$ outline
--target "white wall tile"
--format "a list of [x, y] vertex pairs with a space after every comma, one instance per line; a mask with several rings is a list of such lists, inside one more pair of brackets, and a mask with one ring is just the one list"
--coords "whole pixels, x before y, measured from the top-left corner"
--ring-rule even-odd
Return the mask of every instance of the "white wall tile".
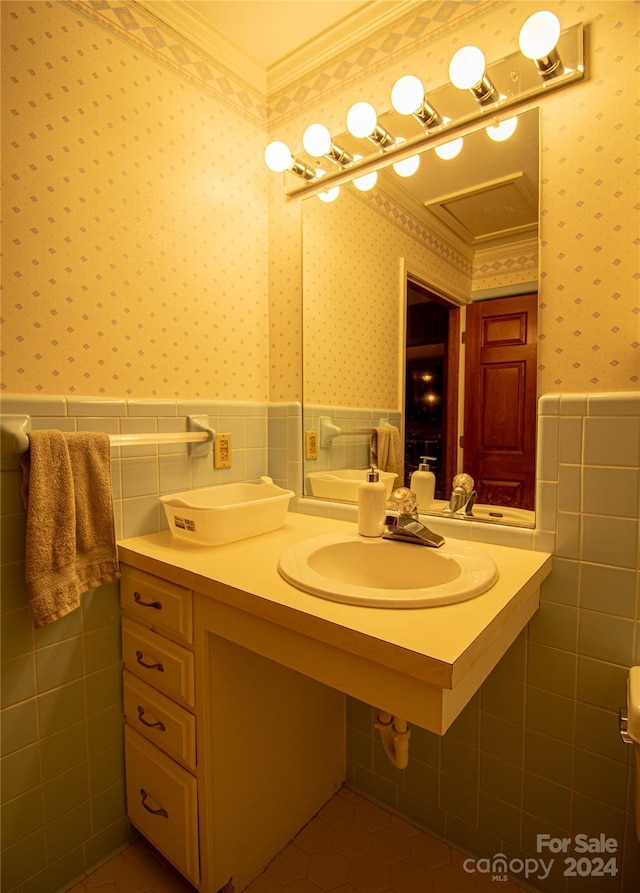
[[637, 469], [585, 466], [583, 470], [583, 509], [585, 513], [611, 515], [617, 515], [631, 518], [638, 517], [639, 511], [640, 487], [640, 474]]
[[613, 415], [640, 415], [640, 390], [625, 392], [602, 392], [590, 394], [588, 400], [588, 413], [590, 416], [599, 415], [604, 415], [608, 416]]
[[560, 462], [572, 464], [579, 464], [582, 460], [583, 417], [570, 417], [562, 416], [559, 421], [558, 444], [558, 458]]
[[562, 512], [579, 512], [581, 509], [581, 467], [577, 465], [568, 465], [560, 464], [559, 469], [558, 494], [558, 509]]
[[537, 480], [557, 481], [558, 463], [558, 450], [559, 418], [554, 416], [544, 416], [538, 419], [536, 466], [536, 476]]
[[629, 568], [637, 567], [638, 557], [638, 519], [631, 520], [584, 514], [583, 519], [583, 537], [580, 557], [585, 561]]
[[560, 512], [558, 512], [557, 519], [557, 540], [556, 544], [557, 554], [562, 557], [569, 558], [579, 558], [580, 542], [581, 520], [580, 515]]
[[625, 466], [636, 467], [640, 466], [640, 416], [636, 417], [624, 418], [615, 417], [601, 418], [588, 417], [584, 421], [584, 464]]
[[587, 394], [566, 394], [561, 394], [560, 411], [561, 415], [575, 415], [582, 416], [586, 415], [587, 407]]

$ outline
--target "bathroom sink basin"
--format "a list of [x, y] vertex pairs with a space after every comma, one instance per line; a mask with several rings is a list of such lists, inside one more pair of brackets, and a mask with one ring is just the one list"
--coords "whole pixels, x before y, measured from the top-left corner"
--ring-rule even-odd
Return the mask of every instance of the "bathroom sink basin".
[[329, 600], [363, 606], [395, 608], [414, 608], [453, 604], [475, 597], [489, 589], [499, 576], [493, 559], [472, 543], [450, 540], [438, 549], [383, 539], [341, 534], [326, 534], [296, 543], [281, 554], [279, 561], [279, 571], [286, 580], [298, 589]]

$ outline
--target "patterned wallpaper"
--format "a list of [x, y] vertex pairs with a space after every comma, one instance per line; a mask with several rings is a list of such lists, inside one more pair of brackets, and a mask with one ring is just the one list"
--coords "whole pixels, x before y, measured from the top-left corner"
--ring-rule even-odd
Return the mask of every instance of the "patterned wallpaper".
[[[539, 392], [637, 390], [640, 386], [640, 314], [637, 236], [637, 40], [640, 6], [632, 2], [554, 2], [542, 4], [557, 13], [564, 28], [582, 21], [586, 29], [588, 78], [578, 85], [547, 96], [541, 101], [541, 195]], [[496, 59], [517, 48], [517, 35], [532, 3], [478, 3], [473, 15], [457, 19], [453, 27], [440, 28], [434, 17], [416, 43], [398, 56], [391, 49], [383, 66], [381, 56], [399, 35], [372, 42], [369, 50], [376, 63], [371, 71], [363, 64], [339, 94], [303, 93], [297, 117], [289, 104], [286, 116], [272, 125], [270, 137], [285, 139], [295, 151], [300, 148], [303, 129], [312, 119], [324, 122], [335, 134], [344, 130], [344, 116], [352, 103], [363, 98], [381, 110], [389, 105], [390, 87], [401, 74], [419, 74], [427, 91], [446, 81], [448, 62], [456, 49], [468, 42], [480, 43], [488, 59]], [[272, 222], [270, 250], [280, 257], [270, 274], [270, 307], [286, 325], [286, 337], [271, 337], [271, 400], [293, 398], [300, 393], [298, 373], [292, 374], [288, 344], [300, 325], [297, 287], [285, 271], [298, 264], [300, 231], [290, 203], [282, 196], [284, 176], [271, 175], [268, 214]]]
[[477, 248], [474, 255], [472, 291], [502, 288], [507, 285], [514, 285], [526, 283], [537, 282], [539, 271], [538, 243], [536, 239], [527, 239], [510, 245], [492, 249]]
[[[3, 249], [3, 389], [14, 392], [173, 397], [204, 394], [223, 399], [297, 400], [302, 395], [301, 256], [301, 204], [283, 197], [283, 177], [266, 173], [261, 157], [267, 134], [299, 148], [303, 127], [314, 117], [340, 132], [348, 105], [360, 98], [385, 107], [392, 82], [402, 73], [419, 73], [428, 90], [443, 83], [451, 54], [465, 42], [479, 42], [490, 60], [512, 51], [531, 4], [504, 2], [418, 2], [398, 28], [368, 37], [269, 100], [126, 0], [21, 3], [3, 2], [3, 147], [5, 230]], [[631, 2], [553, 2], [544, 5], [557, 11], [564, 26], [585, 22], [590, 76], [583, 84], [548, 96], [541, 103], [542, 157], [540, 392], [638, 389], [639, 330], [636, 200], [637, 147], [633, 109], [638, 97], [636, 58], [639, 6]]]
[[328, 400], [340, 406], [376, 406], [398, 410], [398, 378], [401, 316], [399, 302], [401, 257], [415, 270], [428, 271], [432, 280], [447, 284], [468, 295], [471, 288], [471, 269], [467, 260], [422, 229], [410, 228], [397, 207], [374, 191], [361, 195], [348, 186], [331, 205], [314, 198], [303, 203], [303, 265], [304, 315], [303, 362], [305, 403], [321, 403]]
[[[196, 83], [191, 68], [181, 78], [164, 62], [163, 49], [141, 52], [135, 42], [141, 33], [119, 3], [107, 28], [80, 15], [73, 4], [3, 2], [3, 75], [4, 261], [2, 387], [9, 392], [134, 397], [206, 396], [227, 399], [264, 400], [268, 392], [268, 340], [266, 179], [261, 163], [265, 128], [219, 99], [212, 87]], [[96, 2], [91, 10], [105, 15], [108, 3]], [[113, 35], [115, 27], [126, 29], [127, 41]], [[147, 29], [145, 35], [159, 45], [161, 37]]]

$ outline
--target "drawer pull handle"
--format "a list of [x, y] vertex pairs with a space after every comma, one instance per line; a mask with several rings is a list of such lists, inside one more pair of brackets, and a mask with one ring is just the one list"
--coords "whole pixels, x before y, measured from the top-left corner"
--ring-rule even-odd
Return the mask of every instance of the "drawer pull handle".
[[143, 661], [143, 652], [137, 649], [136, 656], [137, 662], [144, 668], [156, 670], [160, 672], [164, 672], [164, 666], [158, 662], [154, 664], [148, 664]]
[[141, 723], [146, 726], [150, 728], [157, 728], [162, 732], [166, 731], [166, 727], [164, 723], [160, 721], [152, 722], [147, 721], [144, 717], [144, 708], [139, 704], [137, 708], [138, 714], [138, 718]]
[[164, 818], [169, 818], [169, 814], [164, 808], [154, 809], [149, 806], [146, 802], [148, 795], [146, 791], [142, 788], [140, 789], [141, 799], [141, 803], [144, 809], [154, 815], [157, 815]]
[[144, 607], [148, 607], [160, 610], [162, 609], [162, 605], [159, 601], [149, 602], [144, 602], [141, 595], [138, 591], [134, 591], [133, 596], [134, 599], [137, 604]]

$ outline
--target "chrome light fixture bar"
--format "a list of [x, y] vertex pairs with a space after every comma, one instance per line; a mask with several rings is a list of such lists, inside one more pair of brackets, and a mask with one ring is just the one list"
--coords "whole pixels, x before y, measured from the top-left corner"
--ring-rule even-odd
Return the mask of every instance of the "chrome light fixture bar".
[[[417, 102], [409, 101], [405, 111], [396, 110], [422, 125], [421, 133], [413, 136], [408, 134], [401, 139], [392, 137], [379, 122], [374, 110], [375, 124], [387, 138], [375, 141], [370, 133], [363, 136], [376, 144], [377, 151], [358, 160], [354, 154], [354, 160], [345, 167], [329, 172], [316, 179], [307, 178], [286, 191], [287, 198], [299, 198], [319, 193], [408, 159], [424, 149], [440, 147], [472, 132], [481, 126], [503, 121], [517, 112], [537, 107], [541, 98], [549, 92], [581, 81], [585, 75], [584, 44], [584, 27], [581, 22], [561, 32], [554, 47], [539, 42], [521, 51], [515, 52], [487, 66], [479, 83], [487, 82], [478, 91], [481, 96], [492, 96], [492, 87], [497, 96], [483, 101], [474, 93], [474, 101], [466, 100], [460, 91], [448, 84], [431, 91], [428, 104], [420, 81], [413, 87]], [[421, 113], [423, 104], [438, 116], [438, 123], [426, 124], [429, 112]], [[452, 121], [447, 116], [447, 103], [461, 110]], [[523, 27], [525, 45], [531, 16]], [[460, 94], [460, 99], [454, 102], [452, 94]], [[461, 103], [468, 105], [462, 110]]]

